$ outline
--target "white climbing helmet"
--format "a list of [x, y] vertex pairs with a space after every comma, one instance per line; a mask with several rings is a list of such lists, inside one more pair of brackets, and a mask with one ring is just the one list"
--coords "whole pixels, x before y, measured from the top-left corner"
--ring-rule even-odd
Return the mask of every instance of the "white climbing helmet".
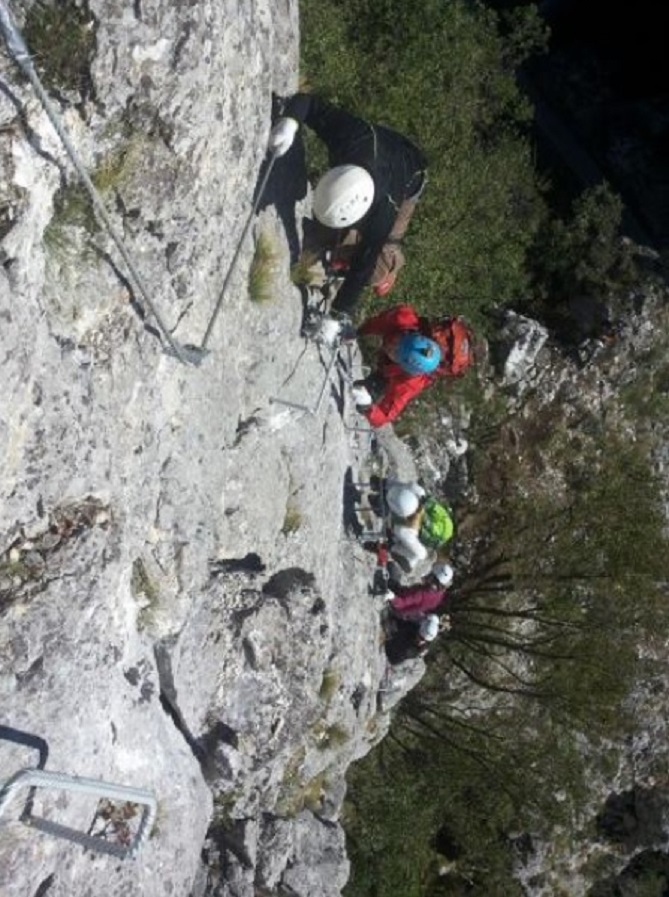
[[435, 639], [439, 631], [439, 622], [438, 617], [434, 614], [429, 614], [421, 620], [419, 628], [420, 637], [425, 641], [431, 641]]
[[373, 179], [364, 168], [354, 165], [341, 165], [330, 169], [319, 181], [314, 191], [313, 200], [313, 214], [325, 226], [335, 228], [349, 227], [359, 221], [371, 207], [375, 191]]
[[448, 588], [452, 584], [454, 577], [454, 571], [452, 566], [447, 563], [435, 563], [432, 568], [432, 574], [444, 588]]
[[401, 518], [405, 518], [409, 517], [415, 513], [419, 506], [419, 499], [415, 492], [403, 485], [392, 485], [387, 489], [386, 496], [386, 502], [392, 513]]

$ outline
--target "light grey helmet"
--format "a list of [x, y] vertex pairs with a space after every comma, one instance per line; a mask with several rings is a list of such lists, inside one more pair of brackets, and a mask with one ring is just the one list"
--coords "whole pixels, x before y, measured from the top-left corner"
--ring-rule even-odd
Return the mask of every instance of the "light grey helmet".
[[328, 227], [337, 228], [349, 227], [362, 219], [372, 205], [375, 190], [373, 178], [363, 167], [354, 165], [341, 165], [333, 168], [324, 174], [316, 186], [313, 197], [313, 213], [317, 220]]
[[432, 568], [431, 572], [432, 574], [444, 588], [448, 588], [452, 584], [454, 577], [454, 571], [452, 566], [447, 563], [435, 563]]
[[415, 492], [406, 486], [398, 484], [393, 484], [387, 489], [386, 496], [386, 501], [388, 506], [392, 513], [401, 518], [406, 518], [411, 516], [418, 510], [419, 504], [419, 499]]
[[421, 620], [419, 628], [420, 637], [424, 640], [429, 642], [434, 640], [437, 636], [439, 631], [439, 621], [437, 615], [433, 614], [429, 614]]

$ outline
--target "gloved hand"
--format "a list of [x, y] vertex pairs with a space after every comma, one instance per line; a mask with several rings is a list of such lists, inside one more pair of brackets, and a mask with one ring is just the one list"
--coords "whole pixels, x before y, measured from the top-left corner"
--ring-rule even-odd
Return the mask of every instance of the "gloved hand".
[[374, 403], [368, 390], [363, 386], [353, 386], [351, 390], [352, 397], [357, 407], [367, 409]]
[[346, 342], [355, 339], [357, 331], [347, 316], [337, 316], [325, 315], [321, 321], [316, 336], [319, 341], [331, 347], [335, 346], [337, 342]]
[[384, 593], [383, 597], [384, 601], [389, 602], [393, 600], [396, 596], [394, 592], [390, 590], [389, 590]]
[[325, 316], [321, 322], [317, 337], [319, 341], [331, 347], [335, 345], [340, 336], [342, 327], [341, 323], [337, 319]]
[[298, 121], [289, 117], [285, 117], [278, 120], [272, 129], [270, 133], [268, 144], [268, 148], [272, 153], [278, 157], [283, 156], [291, 147], [299, 127]]

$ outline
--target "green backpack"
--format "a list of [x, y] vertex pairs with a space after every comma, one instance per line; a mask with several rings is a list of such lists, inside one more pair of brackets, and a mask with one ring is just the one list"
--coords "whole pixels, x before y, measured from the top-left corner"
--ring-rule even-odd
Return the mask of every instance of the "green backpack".
[[423, 512], [419, 534], [420, 541], [428, 548], [438, 549], [445, 544], [452, 538], [454, 531], [454, 524], [449, 509], [432, 497], [428, 497], [424, 503]]

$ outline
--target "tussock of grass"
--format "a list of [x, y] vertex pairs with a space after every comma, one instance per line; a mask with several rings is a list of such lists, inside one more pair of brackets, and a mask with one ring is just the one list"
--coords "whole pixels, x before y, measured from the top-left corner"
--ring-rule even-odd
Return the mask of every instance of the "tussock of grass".
[[25, 38], [31, 53], [34, 57], [40, 74], [48, 87], [58, 90], [74, 90], [86, 97], [92, 93], [90, 66], [96, 50], [95, 19], [85, 6], [80, 7], [71, 0], [65, 0], [57, 4], [41, 2], [33, 4], [27, 14], [24, 29]]
[[287, 505], [283, 524], [281, 530], [282, 534], [289, 535], [297, 531], [301, 526], [303, 522], [302, 515], [298, 507], [289, 501]]
[[337, 723], [327, 726], [322, 722], [314, 726], [313, 733], [317, 749], [323, 751], [330, 750], [334, 750], [346, 744], [350, 739], [350, 734], [343, 725]]
[[315, 282], [317, 275], [313, 269], [313, 267], [318, 260], [317, 253], [308, 251], [302, 253], [297, 262], [291, 267], [290, 276], [293, 283], [299, 286], [301, 285], [308, 286]]
[[136, 133], [131, 136], [125, 138], [123, 142], [110, 153], [103, 158], [92, 175], [92, 180], [97, 190], [104, 194], [116, 188], [124, 181], [140, 170], [144, 156], [149, 146], [149, 139], [143, 134]]
[[251, 267], [249, 278], [249, 295], [252, 301], [262, 303], [271, 301], [274, 295], [275, 274], [278, 263], [278, 253], [272, 237], [265, 233], [260, 233], [257, 240], [254, 258]]
[[160, 597], [158, 586], [152, 579], [142, 559], [137, 557], [133, 562], [130, 583], [131, 593], [136, 600], [141, 601], [141, 605], [138, 615], [138, 628], [142, 630], [151, 627], [158, 608]]
[[332, 698], [338, 689], [340, 684], [340, 676], [337, 670], [328, 667], [323, 673], [321, 685], [319, 691], [319, 696], [325, 703], [329, 703]]

